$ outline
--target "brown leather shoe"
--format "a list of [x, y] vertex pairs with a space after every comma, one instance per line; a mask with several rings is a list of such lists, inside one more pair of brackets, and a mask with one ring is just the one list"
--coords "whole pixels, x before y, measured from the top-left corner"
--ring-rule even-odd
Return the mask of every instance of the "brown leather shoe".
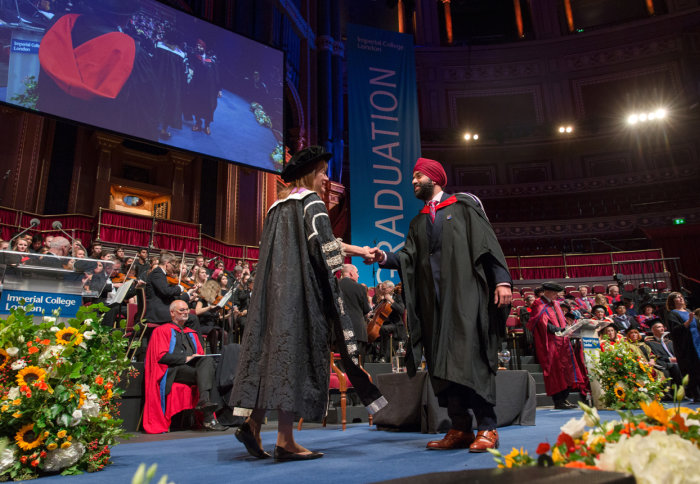
[[470, 445], [469, 450], [472, 453], [482, 453], [487, 451], [487, 449], [497, 449], [499, 445], [499, 438], [497, 430], [488, 430], [486, 431], [478, 431], [474, 442]]
[[473, 432], [468, 432], [450, 429], [443, 439], [428, 442], [426, 447], [429, 449], [436, 450], [465, 449], [469, 447], [475, 439]]

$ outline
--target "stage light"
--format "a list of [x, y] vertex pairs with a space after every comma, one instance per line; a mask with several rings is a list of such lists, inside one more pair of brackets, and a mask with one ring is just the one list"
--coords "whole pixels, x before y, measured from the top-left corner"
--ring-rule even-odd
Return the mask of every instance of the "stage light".
[[469, 133], [465, 133], [464, 135], [464, 139], [467, 141], [471, 140], [471, 134]]
[[665, 109], [661, 108], [655, 111], [656, 118], [659, 119], [663, 119], [665, 118], [667, 113]]
[[470, 133], [468, 132], [463, 135], [463, 136], [466, 141], [476, 141], [479, 139], [479, 135], [476, 133]]
[[645, 113], [640, 113], [638, 116], [640, 122], [646, 122], [647, 120], [647, 114]]
[[628, 124], [634, 125], [635, 124], [639, 121], [638, 115], [634, 114], [632, 114], [628, 116], [627, 120]]
[[478, 134], [474, 134], [473, 136], [473, 140], [475, 140], [475, 141], [479, 139], [479, 135]]
[[666, 118], [667, 114], [667, 110], [663, 108], [659, 108], [654, 111], [633, 113], [629, 114], [627, 118], [627, 124], [634, 125], [639, 123], [654, 122], [658, 122]]
[[558, 132], [561, 134], [571, 134], [573, 131], [573, 126], [569, 125], [563, 125], [558, 127]]

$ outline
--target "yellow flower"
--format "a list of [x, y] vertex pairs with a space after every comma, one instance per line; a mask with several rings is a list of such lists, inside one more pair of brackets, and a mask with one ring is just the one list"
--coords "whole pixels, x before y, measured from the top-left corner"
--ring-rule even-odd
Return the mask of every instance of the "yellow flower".
[[16, 379], [18, 386], [29, 386], [37, 380], [45, 380], [46, 373], [43, 369], [36, 366], [28, 366], [18, 372]]
[[[79, 409], [83, 406], [86, 399], [86, 396], [82, 389], [79, 387], [78, 386], [77, 391], [79, 396], [78, 409]], [[75, 395], [71, 395], [71, 398], [75, 397], [73, 396]]]
[[24, 425], [15, 435], [15, 440], [17, 444], [20, 449], [27, 451], [35, 448], [41, 445], [44, 440], [43, 434], [36, 435], [33, 429], [34, 429], [34, 423]]
[[3, 405], [0, 409], [3, 412], [7, 412], [5, 411], [9, 410], [9, 405]]
[[68, 441], [64, 442], [60, 445], [61, 449], [65, 449], [70, 447], [72, 445], [71, 442], [66, 442]]
[[649, 403], [643, 401], [639, 402], [641, 408], [646, 416], [655, 420], [659, 422], [665, 426], [669, 420], [669, 416], [666, 410], [663, 406], [659, 401], [653, 401]]
[[614, 390], [614, 392], [616, 396], [619, 400], [624, 400], [626, 395], [626, 393], [624, 388], [619, 382], [615, 385]]
[[17, 419], [21, 417], [22, 416], [22, 412], [17, 411], [12, 414], [13, 418], [15, 418]]
[[12, 404], [16, 406], [20, 405], [22, 402], [20, 398], [16, 398], [18, 399], [13, 400]]
[[0, 348], [0, 369], [4, 368], [7, 364], [9, 360], [9, 356], [6, 350], [2, 348]]
[[56, 332], [56, 337], [57, 343], [65, 346], [70, 345], [76, 346], [83, 342], [83, 336], [77, 328], [71, 327], [67, 327]]
[[557, 446], [556, 448], [555, 446], [552, 452], [552, 459], [555, 464], [565, 461]]
[[65, 437], [67, 433], [66, 430], [61, 430], [57, 433], [57, 437], [59, 438], [63, 438]]
[[59, 446], [55, 443], [51, 443], [47, 445], [47, 449], [50, 451], [56, 450], [55, 449]]

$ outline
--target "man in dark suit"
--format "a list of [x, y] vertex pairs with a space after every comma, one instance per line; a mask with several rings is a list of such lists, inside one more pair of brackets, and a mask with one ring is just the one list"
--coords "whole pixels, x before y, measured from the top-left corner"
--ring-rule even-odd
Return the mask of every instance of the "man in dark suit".
[[[497, 353], [512, 299], [511, 280], [503, 254], [480, 201], [471, 194], [447, 195], [442, 191], [448, 180], [443, 167], [437, 161], [419, 158], [413, 171], [413, 186], [416, 197], [426, 202], [424, 209], [412, 220], [404, 247], [394, 255], [374, 247], [375, 261], [388, 269], [400, 269], [404, 290], [410, 339], [406, 358], [408, 374], [413, 375], [424, 354], [435, 393], [441, 406], [446, 407], [453, 427], [442, 440], [428, 442], [428, 449], [444, 449], [469, 448], [470, 452], [484, 452], [499, 445], [495, 410], [495, 377], [498, 364]], [[470, 409], [474, 411], [477, 423], [477, 437], [473, 435]]]
[[650, 347], [656, 359], [656, 365], [662, 368], [665, 375], [671, 378], [679, 387], [682, 383], [682, 377], [673, 348], [673, 342], [667, 338], [667, 334], [664, 324], [658, 319], [655, 321], [649, 321], [651, 324], [651, 329], [653, 336], [647, 337], [644, 342]]
[[367, 296], [366, 289], [357, 282], [359, 277], [357, 268], [351, 264], [344, 264], [341, 270], [342, 277], [339, 282], [340, 288], [345, 310], [352, 322], [355, 336], [358, 346], [358, 352], [361, 357], [361, 363], [364, 364], [366, 356], [368, 343], [366, 315], [371, 311]]
[[147, 282], [145, 291], [146, 297], [146, 310], [144, 318], [150, 323], [162, 324], [171, 321], [169, 306], [174, 300], [180, 300], [189, 301], [191, 293], [183, 290], [182, 286], [175, 284], [170, 284], [167, 279], [167, 273], [177, 266], [176, 256], [166, 252], [160, 255], [158, 266], [151, 271], [147, 278]]

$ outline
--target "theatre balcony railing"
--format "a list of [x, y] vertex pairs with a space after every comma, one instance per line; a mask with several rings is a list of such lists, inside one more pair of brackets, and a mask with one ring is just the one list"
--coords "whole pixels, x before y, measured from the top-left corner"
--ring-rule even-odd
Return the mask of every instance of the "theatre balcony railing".
[[3, 240], [10, 240], [13, 236], [30, 227], [32, 219], [38, 219], [40, 224], [28, 231], [29, 234], [39, 233], [43, 236], [66, 236], [63, 232], [53, 227], [55, 222], [60, 222], [63, 230], [68, 233], [71, 237], [82, 243], [83, 246], [89, 247], [92, 237], [94, 226], [94, 217], [80, 214], [68, 214], [44, 215], [27, 212], [4, 207], [0, 207], [0, 235]]
[[132, 214], [100, 208], [98, 215], [96, 240], [105, 243], [111, 243], [177, 252], [184, 252], [194, 254], [201, 254], [201, 225], [147, 216]]
[[550, 255], [512, 256], [505, 257], [510, 270], [511, 276], [514, 280], [552, 280], [594, 278], [602, 280], [610, 279], [619, 274], [639, 282], [648, 282], [653, 285], [658, 281], [665, 281], [667, 285], [673, 286], [680, 285], [678, 280], [679, 264], [679, 258], [665, 258], [661, 249], [651, 249], [635, 251], [620, 251], [593, 253], [566, 253]]

